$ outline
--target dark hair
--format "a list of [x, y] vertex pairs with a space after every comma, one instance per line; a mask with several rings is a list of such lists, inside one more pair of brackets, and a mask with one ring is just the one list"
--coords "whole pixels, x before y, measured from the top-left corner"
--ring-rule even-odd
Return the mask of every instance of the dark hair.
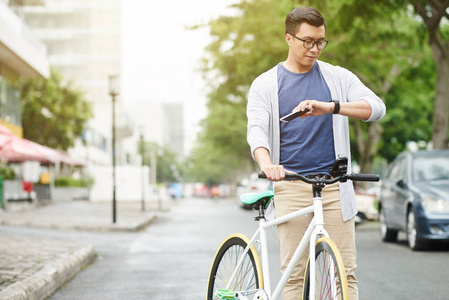
[[324, 25], [326, 29], [326, 21], [318, 10], [312, 7], [296, 7], [289, 12], [286, 18], [285, 23], [285, 34], [289, 33], [290, 34], [296, 34], [297, 29], [299, 25], [305, 22], [313, 26], [319, 27]]

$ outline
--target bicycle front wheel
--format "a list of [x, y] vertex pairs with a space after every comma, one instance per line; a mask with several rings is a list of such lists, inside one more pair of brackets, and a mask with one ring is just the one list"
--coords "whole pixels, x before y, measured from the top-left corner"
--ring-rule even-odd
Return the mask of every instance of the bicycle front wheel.
[[[332, 299], [347, 300], [349, 299], [347, 278], [342, 258], [334, 242], [328, 238], [324, 237], [316, 241], [315, 250], [315, 299], [323, 300]], [[310, 257], [305, 272], [304, 286], [303, 291], [303, 299], [309, 299], [310, 285]]]
[[[246, 297], [255, 294], [258, 289], [263, 289], [263, 279], [262, 270], [258, 254], [253, 245], [245, 255], [242, 264], [237, 264], [249, 242], [248, 238], [241, 234], [233, 234], [226, 239], [217, 251], [212, 265], [209, 277], [207, 293], [207, 300], [218, 299], [215, 294], [217, 289], [225, 289], [229, 285], [229, 289], [235, 292], [245, 292]], [[232, 282], [230, 282], [232, 274], [236, 273]]]

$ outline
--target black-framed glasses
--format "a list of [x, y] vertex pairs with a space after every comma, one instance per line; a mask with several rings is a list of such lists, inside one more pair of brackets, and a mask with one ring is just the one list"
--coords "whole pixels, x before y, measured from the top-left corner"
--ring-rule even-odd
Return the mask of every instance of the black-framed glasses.
[[319, 50], [321, 50], [325, 49], [329, 41], [324, 38], [318, 40], [308, 39], [302, 39], [292, 34], [291, 35], [291, 36], [303, 42], [303, 46], [307, 49], [312, 49], [315, 45], [316, 44]]

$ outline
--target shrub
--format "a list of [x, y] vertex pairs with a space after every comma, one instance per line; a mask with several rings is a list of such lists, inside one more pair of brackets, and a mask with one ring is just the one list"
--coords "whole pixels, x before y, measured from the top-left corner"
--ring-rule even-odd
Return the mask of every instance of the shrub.
[[0, 177], [4, 180], [13, 179], [15, 178], [15, 174], [14, 170], [5, 164], [4, 163], [0, 163]]
[[55, 179], [55, 186], [58, 187], [87, 187], [92, 185], [93, 183], [93, 179], [75, 179], [71, 177], [65, 176], [63, 177], [59, 177]]

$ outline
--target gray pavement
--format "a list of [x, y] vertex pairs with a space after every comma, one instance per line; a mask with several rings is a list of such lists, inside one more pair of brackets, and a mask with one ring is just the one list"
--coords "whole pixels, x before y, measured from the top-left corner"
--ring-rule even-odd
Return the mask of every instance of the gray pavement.
[[57, 239], [46, 239], [30, 237], [20, 237], [4, 234], [1, 230], [3, 226], [13, 226], [47, 228], [58, 230], [116, 231], [126, 231], [133, 232], [141, 230], [155, 220], [158, 210], [168, 210], [170, 201], [146, 201], [145, 206], [145, 211], [141, 212], [141, 202], [117, 202], [117, 215], [116, 223], [112, 223], [112, 204], [84, 201], [54, 203], [25, 211], [15, 212], [0, 210], [0, 300], [45, 299], [61, 286], [94, 261], [96, 256], [94, 247], [89, 244]]

